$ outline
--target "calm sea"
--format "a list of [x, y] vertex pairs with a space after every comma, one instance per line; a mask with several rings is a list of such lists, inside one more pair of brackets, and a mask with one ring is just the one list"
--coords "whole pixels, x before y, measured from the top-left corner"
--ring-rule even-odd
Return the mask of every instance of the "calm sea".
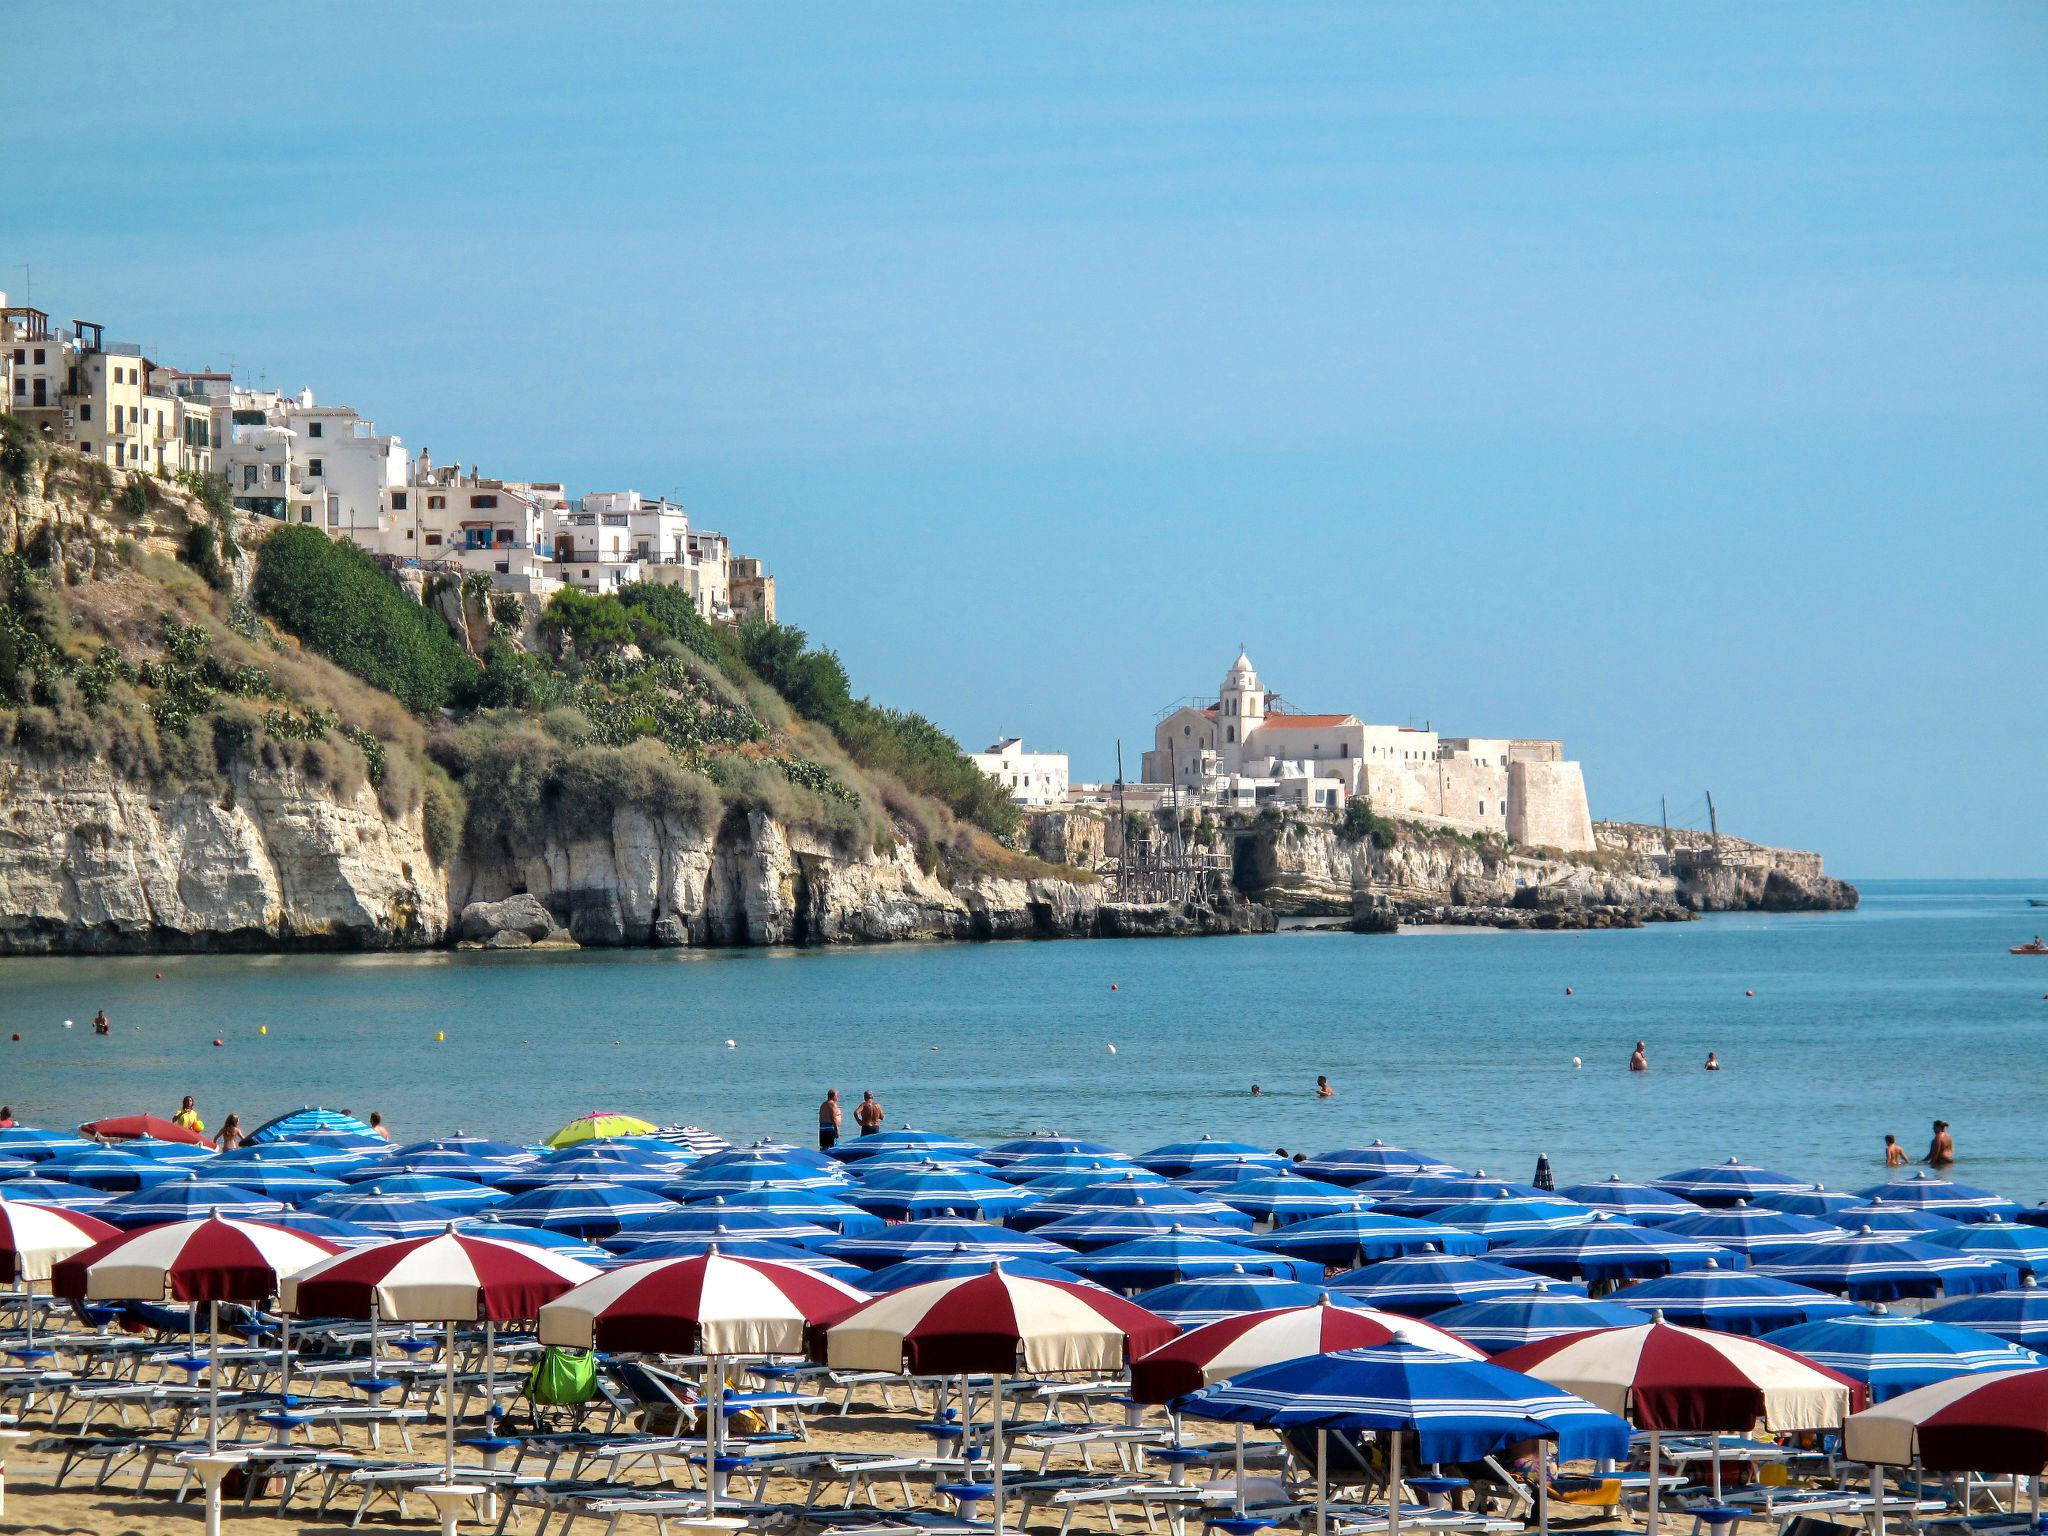
[[[2044, 883], [1872, 883], [1855, 914], [1739, 915], [1631, 932], [1532, 934], [1480, 932], [912, 946], [840, 951], [0, 960], [0, 1096], [24, 1122], [67, 1126], [109, 1112], [170, 1111], [191, 1091], [211, 1125], [232, 1109], [248, 1124], [308, 1102], [383, 1113], [401, 1139], [462, 1129], [530, 1139], [595, 1106], [704, 1125], [734, 1137], [810, 1135], [822, 1089], [876, 1090], [893, 1121], [989, 1140], [1046, 1126], [1136, 1149], [1207, 1133], [1314, 1151], [1380, 1138], [1521, 1180], [1547, 1151], [1561, 1185], [1607, 1175], [1648, 1176], [1733, 1154], [1851, 1189], [1881, 1178], [1881, 1134], [1894, 1131], [1917, 1157], [1936, 1116], [1953, 1121], [1963, 1177], [2031, 1202], [2048, 1197], [2042, 1044], [2048, 1033], [2048, 961], [2006, 953], [2048, 922], [2024, 897], [2048, 893]], [[1651, 1072], [1624, 1070], [1636, 1039], [1647, 1040]], [[1315, 1100], [1315, 1074], [1329, 1074], [1339, 1097]], [[104, 1007], [114, 1033], [95, 1038], [87, 1021]]]

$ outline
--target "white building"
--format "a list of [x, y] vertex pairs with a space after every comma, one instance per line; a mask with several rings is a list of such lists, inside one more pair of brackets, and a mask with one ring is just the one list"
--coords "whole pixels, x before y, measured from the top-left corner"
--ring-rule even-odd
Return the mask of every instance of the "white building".
[[981, 753], [968, 754], [970, 761], [1009, 791], [1012, 800], [1025, 805], [1059, 805], [1066, 803], [1069, 786], [1069, 760], [1066, 754], [1025, 751], [1022, 738], [1002, 738]]

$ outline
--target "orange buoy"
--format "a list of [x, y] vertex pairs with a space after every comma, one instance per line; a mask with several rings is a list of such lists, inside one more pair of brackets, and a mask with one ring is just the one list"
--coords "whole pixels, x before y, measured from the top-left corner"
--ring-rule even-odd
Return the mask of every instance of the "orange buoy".
[[1745, 990], [1745, 996], [1753, 998], [1754, 994], [1754, 990]]
[[1110, 990], [1114, 991], [1118, 990], [1118, 984], [1112, 983], [1109, 987]]
[[19, 1032], [14, 1032], [11, 1036], [11, 1041], [16, 1043], [20, 1042], [22, 1038]]
[[220, 1047], [224, 1046], [224, 1041], [219, 1038], [215, 1038], [212, 1043], [214, 1047]]
[[1565, 995], [1569, 996], [1573, 995], [1573, 988], [1568, 985], [1565, 989]]

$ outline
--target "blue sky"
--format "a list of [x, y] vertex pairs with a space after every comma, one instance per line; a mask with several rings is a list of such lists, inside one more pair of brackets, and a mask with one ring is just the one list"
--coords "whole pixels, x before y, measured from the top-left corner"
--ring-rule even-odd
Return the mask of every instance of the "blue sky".
[[52, 65], [10, 72], [0, 286], [90, 319], [180, 365], [224, 365], [358, 407], [412, 446], [506, 475], [673, 493], [778, 573], [784, 617], [839, 648], [861, 690], [930, 714], [972, 747], [1001, 730], [1071, 752], [1077, 776], [1107, 776], [1118, 735], [1133, 762], [1158, 705], [1215, 686], [1240, 641], [1297, 705], [1474, 734], [1559, 735], [1584, 763], [1597, 815], [1654, 818], [1661, 793], [1686, 820], [1711, 787], [1732, 830], [1823, 852], [1849, 876], [2048, 872], [2048, 636], [2042, 504], [2048, 468], [2048, 11], [2035, 6], [411, 6], [370, 2], [341, 9], [8, 7], [0, 51]]

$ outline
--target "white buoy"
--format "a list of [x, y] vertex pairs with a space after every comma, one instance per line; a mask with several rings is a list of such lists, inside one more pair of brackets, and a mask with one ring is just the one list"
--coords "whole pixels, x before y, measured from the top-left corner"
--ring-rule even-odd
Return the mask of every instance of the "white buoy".
[[1117, 1047], [1112, 1043], [1107, 1046], [1107, 1053], [1114, 1056], [1117, 1052]]
[[736, 1049], [737, 1043], [735, 1039], [729, 1038], [724, 1042], [727, 1049]]
[[63, 1027], [66, 1029], [70, 1029], [74, 1027], [74, 1021], [70, 1019], [63, 1020]]
[[1581, 1069], [1581, 1059], [1576, 1056], [1572, 1058], [1572, 1064], [1575, 1070]]

